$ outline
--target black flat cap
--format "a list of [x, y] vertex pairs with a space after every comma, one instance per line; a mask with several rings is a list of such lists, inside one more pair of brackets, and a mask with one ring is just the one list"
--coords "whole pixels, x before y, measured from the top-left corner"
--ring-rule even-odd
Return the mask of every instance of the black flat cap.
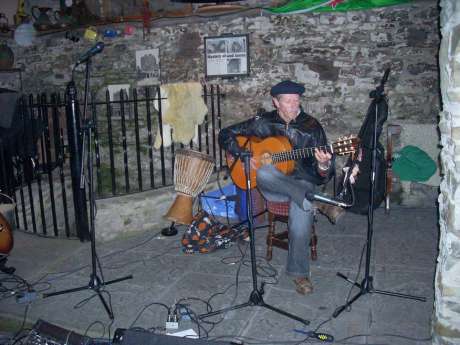
[[302, 85], [289, 80], [285, 80], [273, 86], [270, 91], [270, 95], [273, 97], [277, 95], [284, 94], [297, 94], [302, 95], [305, 91], [305, 87]]

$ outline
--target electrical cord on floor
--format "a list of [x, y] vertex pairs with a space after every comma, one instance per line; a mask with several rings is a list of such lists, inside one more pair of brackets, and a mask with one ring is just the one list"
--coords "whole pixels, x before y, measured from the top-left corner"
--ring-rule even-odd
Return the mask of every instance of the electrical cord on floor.
[[28, 303], [25, 308], [22, 322], [19, 328], [15, 333], [12, 338], [14, 341], [12, 345], [18, 342], [18, 336], [19, 338], [23, 338], [28, 335], [27, 334], [24, 336], [20, 336], [20, 334], [24, 331], [24, 327], [26, 322], [27, 316], [29, 309], [30, 303]]
[[[40, 282], [48, 276], [51, 275], [60, 275], [60, 276], [53, 278], [47, 280], [47, 282], [58, 280], [89, 267], [91, 265], [87, 264], [88, 265], [83, 265], [76, 268], [72, 270], [59, 272], [48, 272], [34, 283], [35, 284]], [[118, 254], [127, 252], [140, 247], [148, 243], [157, 237], [162, 232], [158, 231], [145, 240], [131, 247], [124, 249], [115, 251], [101, 256], [102, 259]], [[163, 253], [161, 253], [149, 259], [151, 259], [163, 255]], [[127, 264], [125, 263], [124, 265], [117, 268], [125, 267]], [[145, 260], [137, 260], [134, 262], [143, 261]], [[113, 268], [109, 267], [103, 266], [105, 268]]]
[[[200, 301], [206, 305], [206, 309], [208, 313], [212, 311], [211, 300], [217, 296], [222, 295], [226, 293], [235, 285], [235, 293], [229, 305], [234, 305], [238, 296], [240, 280], [239, 279], [241, 268], [245, 261], [244, 259], [247, 253], [249, 245], [245, 246], [244, 251], [241, 247], [240, 241], [238, 243], [238, 249], [241, 255], [238, 261], [231, 262], [231, 264], [239, 263], [235, 276], [235, 283], [230, 285], [226, 287], [223, 291], [215, 293], [209, 297], [207, 301], [205, 301], [200, 298], [190, 297], [179, 300], [178, 303], [179, 304], [185, 301], [190, 300]], [[200, 320], [202, 324], [210, 324], [211, 328], [205, 331], [207, 335], [212, 331], [215, 326], [224, 320], [224, 315], [217, 321]], [[238, 258], [235, 256], [224, 258], [220, 261], [225, 263], [225, 260], [229, 258]], [[197, 317], [195, 322], [199, 328], [200, 326], [200, 321]], [[224, 314], [227, 312], [222, 312]]]
[[183, 307], [186, 309], [189, 316], [192, 322], [194, 322], [197, 326], [198, 334], [198, 338], [202, 338], [201, 334], [201, 330], [203, 330], [205, 334], [204, 337], [204, 338], [208, 338], [209, 334], [209, 332], [213, 329], [215, 325], [212, 325], [211, 329], [209, 330], [208, 330], [200, 323], [209, 323], [202, 320], [200, 321], [198, 315], [190, 308], [186, 306]]
[[103, 338], [105, 336], [105, 332], [106, 328], [102, 321], [97, 320], [93, 322], [92, 322], [86, 329], [83, 335], [85, 338], [88, 334], [88, 333], [93, 326], [98, 325], [102, 326], [102, 334], [101, 338]]
[[81, 308], [94, 298], [98, 296], [98, 294], [97, 293], [93, 293], [88, 297], [83, 299], [76, 303], [73, 307], [73, 309], [79, 309]]
[[[206, 312], [212, 312], [212, 306], [206, 301], [200, 298], [196, 297], [185, 297], [187, 298], [182, 298], [176, 303], [176, 307], [181, 306], [186, 309], [191, 321], [197, 325], [198, 337], [201, 338], [201, 329], [206, 333], [206, 338], [215, 326], [215, 325], [222, 321], [221, 319], [217, 322], [204, 320], [200, 320], [196, 313], [185, 303], [184, 305], [183, 302], [192, 301], [197, 301], [203, 303], [206, 307]], [[208, 331], [202, 324], [207, 324], [212, 326]]]
[[7, 345], [15, 345], [19, 343], [23, 344], [22, 343], [22, 342], [28, 335], [29, 334], [25, 334], [21, 336], [16, 338], [17, 339], [12, 338], [15, 340], [11, 343]]
[[110, 269], [118, 269], [127, 267], [132, 264], [138, 263], [142, 263], [144, 264], [150, 260], [152, 260], [167, 254], [172, 250], [181, 248], [179, 246], [175, 244], [175, 245], [168, 247], [162, 252], [158, 253], [155, 255], [138, 259], [133, 260], [128, 262], [125, 261], [127, 260], [123, 260], [122, 264], [117, 265], [116, 263], [114, 264], [107, 264], [103, 265], [103, 268]]
[[385, 334], [359, 334], [353, 335], [339, 339], [338, 338], [337, 342], [344, 342], [344, 341], [358, 337], [394, 337], [412, 341], [428, 341], [432, 340], [432, 337], [422, 338], [418, 338], [401, 335], [388, 333], [383, 333]]
[[129, 329], [133, 328], [135, 324], [139, 319], [145, 310], [154, 305], [157, 305], [162, 307], [166, 309], [168, 315], [170, 311], [169, 305], [168, 307], [166, 304], [158, 302], [153, 302], [148, 304], [143, 307], [129, 327]]
[[[113, 318], [106, 326], [102, 321], [98, 320], [97, 320], [88, 325], [83, 335], [83, 336], [88, 338], [87, 342], [90, 343], [94, 344], [103, 343], [109, 345], [111, 344], [111, 328], [114, 323], [115, 320]], [[100, 325], [102, 328], [102, 335], [98, 337], [88, 337], [88, 334], [91, 328], [95, 326], [96, 325]], [[104, 338], [106, 333], [108, 333], [108, 338]], [[82, 345], [86, 345], [88, 344], [84, 344]]]
[[115, 319], [112, 319], [108, 325], [108, 338], [110, 342], [112, 338], [111, 335], [111, 329], [115, 321]]
[[[45, 291], [50, 288], [49, 286], [44, 289], [38, 289], [36, 284], [30, 283], [20, 276], [16, 274], [4, 274], [0, 273], [0, 300], [2, 300], [13, 297], [17, 297], [21, 294], [33, 293], [37, 293]], [[28, 301], [31, 302], [32, 300]]]

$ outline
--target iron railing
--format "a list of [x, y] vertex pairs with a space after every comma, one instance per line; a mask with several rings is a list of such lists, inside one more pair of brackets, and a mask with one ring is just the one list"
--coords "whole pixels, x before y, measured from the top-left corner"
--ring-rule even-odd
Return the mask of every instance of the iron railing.
[[[57, 93], [23, 96], [18, 104], [15, 128], [1, 132], [0, 149], [0, 191], [12, 197], [16, 203], [15, 217], [17, 226], [26, 231], [49, 236], [63, 236], [70, 237], [75, 235], [75, 217], [67, 138], [66, 101], [62, 94]], [[140, 89], [134, 89], [129, 93], [122, 91], [118, 99], [112, 99], [108, 91], [101, 97], [92, 94], [88, 106], [88, 115], [94, 119], [93, 143], [96, 189], [96, 198], [105, 198], [165, 187], [173, 184], [174, 153], [176, 149], [185, 147], [180, 144], [173, 144], [169, 147], [161, 146], [156, 150], [153, 145], [158, 132], [163, 143], [167, 133], [163, 133], [163, 118], [161, 104], [162, 95], [159, 86], [153, 86]], [[208, 108], [208, 112], [203, 123], [197, 127], [197, 135], [187, 146], [192, 149], [207, 153], [216, 160], [216, 169], [223, 167], [223, 156], [217, 142], [217, 135], [221, 127], [221, 100], [223, 96], [219, 85], [203, 86], [203, 98]]]

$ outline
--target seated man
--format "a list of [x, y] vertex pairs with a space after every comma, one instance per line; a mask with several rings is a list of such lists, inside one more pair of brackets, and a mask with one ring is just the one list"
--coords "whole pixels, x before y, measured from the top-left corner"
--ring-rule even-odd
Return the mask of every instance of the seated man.
[[[301, 85], [291, 81], [283, 81], [272, 87], [270, 92], [275, 110], [223, 129], [219, 134], [219, 145], [237, 158], [243, 150], [238, 144], [236, 138], [239, 135], [263, 138], [274, 136], [283, 136], [288, 138], [294, 149], [310, 147], [315, 147], [314, 155], [309, 157], [296, 160], [293, 174], [285, 175], [273, 165], [269, 164], [263, 165], [257, 170], [256, 179], [258, 188], [266, 199], [273, 201], [290, 201], [289, 218], [289, 245], [286, 272], [293, 277], [297, 293], [306, 294], [312, 292], [313, 287], [310, 279], [309, 258], [308, 249], [313, 219], [312, 197], [316, 186], [327, 182], [333, 174], [334, 166], [331, 153], [316, 148], [326, 145], [327, 141], [324, 130], [317, 120], [304, 112], [300, 105], [300, 97], [306, 89]], [[251, 166], [255, 169], [255, 162], [252, 157]]]

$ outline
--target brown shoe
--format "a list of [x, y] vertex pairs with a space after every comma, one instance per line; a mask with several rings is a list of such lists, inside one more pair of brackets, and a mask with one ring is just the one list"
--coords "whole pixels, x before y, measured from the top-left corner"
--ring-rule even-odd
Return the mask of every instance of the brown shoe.
[[326, 216], [328, 219], [332, 224], [336, 224], [339, 219], [344, 215], [346, 211], [343, 208], [336, 206], [323, 203], [317, 203], [316, 206], [320, 213]]
[[296, 287], [296, 291], [300, 294], [304, 295], [312, 293], [313, 289], [313, 286], [309, 279], [305, 277], [298, 277], [300, 278], [295, 278], [293, 281]]

